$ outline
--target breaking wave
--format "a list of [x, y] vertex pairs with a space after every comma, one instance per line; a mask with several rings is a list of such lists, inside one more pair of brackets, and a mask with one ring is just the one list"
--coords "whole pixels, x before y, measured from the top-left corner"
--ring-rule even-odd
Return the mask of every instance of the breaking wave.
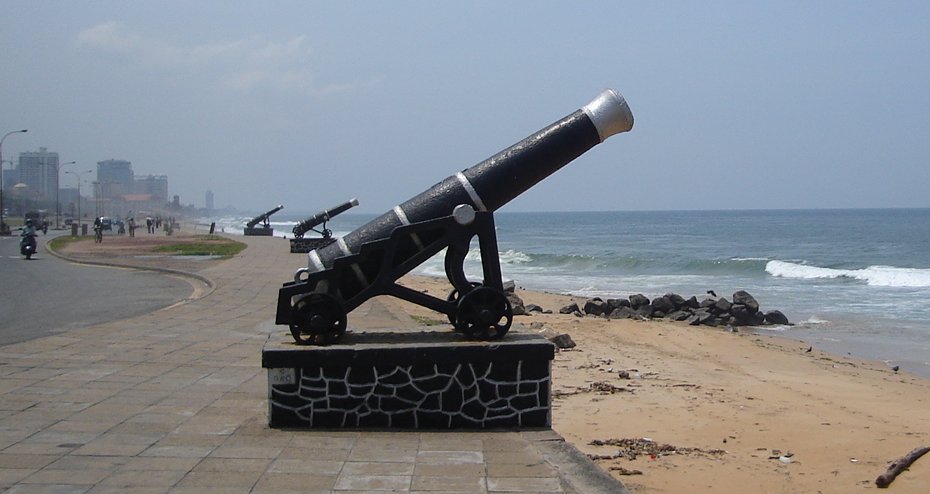
[[915, 288], [930, 287], [930, 269], [906, 268], [879, 265], [858, 269], [841, 269], [820, 267], [775, 260], [767, 262], [765, 269], [767, 273], [777, 277], [800, 279], [850, 279], [864, 282], [871, 286]]

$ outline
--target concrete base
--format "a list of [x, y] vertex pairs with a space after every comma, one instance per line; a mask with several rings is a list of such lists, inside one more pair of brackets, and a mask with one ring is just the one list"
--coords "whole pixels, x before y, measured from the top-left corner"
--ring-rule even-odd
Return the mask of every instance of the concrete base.
[[335, 241], [333, 238], [292, 238], [290, 241], [290, 253], [308, 253], [312, 250], [319, 248]]
[[455, 332], [372, 332], [354, 333], [350, 331], [340, 344], [322, 347], [296, 345], [289, 334], [278, 333], [271, 336], [263, 349], [262, 366], [268, 369], [269, 425], [274, 427], [331, 428], [474, 429], [529, 427], [549, 427], [551, 423], [551, 362], [554, 357], [554, 346], [540, 335], [509, 332], [502, 341], [472, 342]]
[[266, 228], [264, 227], [255, 227], [251, 228], [245, 227], [243, 233], [247, 236], [272, 236], [274, 231], [271, 227]]

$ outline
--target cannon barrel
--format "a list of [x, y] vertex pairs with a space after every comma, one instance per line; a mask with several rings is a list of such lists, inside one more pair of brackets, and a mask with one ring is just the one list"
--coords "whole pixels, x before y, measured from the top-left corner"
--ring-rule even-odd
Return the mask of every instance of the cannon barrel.
[[363, 244], [387, 238], [396, 227], [452, 215], [455, 206], [466, 204], [478, 211], [495, 211], [548, 176], [612, 135], [632, 130], [633, 116], [624, 98], [615, 90], [607, 89], [587, 105], [487, 159], [440, 182], [331, 244], [309, 253], [307, 273], [319, 272], [331, 267], [335, 259], [357, 253]]
[[279, 205], [271, 210], [270, 210], [265, 213], [254, 218], [247, 223], [247, 228], [253, 228], [259, 223], [265, 221], [273, 214], [283, 209], [283, 205]]
[[295, 237], [302, 237], [305, 233], [318, 225], [326, 222], [330, 220], [334, 217], [360, 204], [357, 199], [353, 198], [351, 200], [329, 209], [320, 212], [306, 219], [295, 225], [292, 231]]

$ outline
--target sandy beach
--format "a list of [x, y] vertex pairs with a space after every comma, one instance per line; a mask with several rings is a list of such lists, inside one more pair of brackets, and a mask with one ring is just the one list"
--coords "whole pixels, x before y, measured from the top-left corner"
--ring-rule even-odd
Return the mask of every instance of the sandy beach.
[[[614, 320], [558, 314], [559, 308], [581, 298], [517, 289], [524, 302], [537, 304], [554, 313], [515, 317], [515, 324], [539, 326], [570, 335], [577, 345], [574, 349], [558, 353], [553, 364], [553, 428], [626, 485], [632, 492], [651, 493], [709, 492], [728, 493], [845, 493], [878, 489], [874, 482], [891, 462], [918, 447], [930, 445], [930, 381], [904, 372], [895, 373], [881, 362], [867, 362], [821, 352], [804, 343], [781, 338], [661, 321]], [[890, 485], [889, 492], [925, 493], [930, 482], [930, 456], [919, 459]], [[410, 284], [435, 293], [445, 291], [446, 280], [415, 278]], [[405, 310], [415, 313], [422, 309], [405, 304]]]
[[[896, 373], [880, 362], [867, 362], [821, 352], [805, 343], [769, 336], [660, 321], [613, 320], [558, 314], [559, 307], [584, 299], [520, 289], [516, 291], [526, 303], [535, 303], [554, 313], [515, 317], [514, 324], [524, 330], [545, 330], [569, 334], [578, 346], [556, 354], [553, 364], [553, 429], [588, 455], [635, 493], [719, 492], [846, 493], [876, 489], [874, 479], [885, 471], [889, 463], [918, 447], [930, 445], [930, 381], [901, 371]], [[923, 457], [893, 482], [888, 492], [926, 492], [930, 481], [930, 458]], [[446, 324], [445, 316], [398, 300], [381, 298], [391, 311], [402, 313], [423, 324]], [[435, 294], [447, 294], [449, 283], [439, 278], [407, 277], [403, 284]], [[349, 327], [379, 327], [372, 314], [361, 310], [349, 315]], [[103, 246], [115, 248], [124, 241], [106, 241]], [[139, 250], [147, 242], [134, 242]]]

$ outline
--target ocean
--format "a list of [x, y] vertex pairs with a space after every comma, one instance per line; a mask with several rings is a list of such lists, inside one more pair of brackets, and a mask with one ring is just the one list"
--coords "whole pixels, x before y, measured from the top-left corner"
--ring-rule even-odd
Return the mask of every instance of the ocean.
[[[763, 334], [775, 334], [806, 342], [826, 351], [878, 360], [930, 378], [930, 209], [858, 209], [846, 210], [653, 211], [557, 213], [494, 213], [503, 275], [522, 287], [589, 297], [616, 298], [641, 293], [651, 298], [670, 292], [703, 298], [709, 289], [730, 299], [734, 291], [745, 290], [758, 300], [763, 311], [776, 309], [784, 312], [793, 325], [754, 329]], [[345, 235], [375, 216], [343, 213], [327, 225], [338, 235]], [[281, 213], [272, 217], [276, 235], [291, 235], [291, 227], [303, 217]], [[434, 258], [414, 271], [419, 274], [444, 276], [442, 257]], [[466, 263], [466, 273], [480, 280], [480, 257], [474, 244]], [[228, 232], [240, 232], [247, 218], [226, 218], [214, 220]], [[305, 257], [294, 254], [295, 269], [306, 265]]]

